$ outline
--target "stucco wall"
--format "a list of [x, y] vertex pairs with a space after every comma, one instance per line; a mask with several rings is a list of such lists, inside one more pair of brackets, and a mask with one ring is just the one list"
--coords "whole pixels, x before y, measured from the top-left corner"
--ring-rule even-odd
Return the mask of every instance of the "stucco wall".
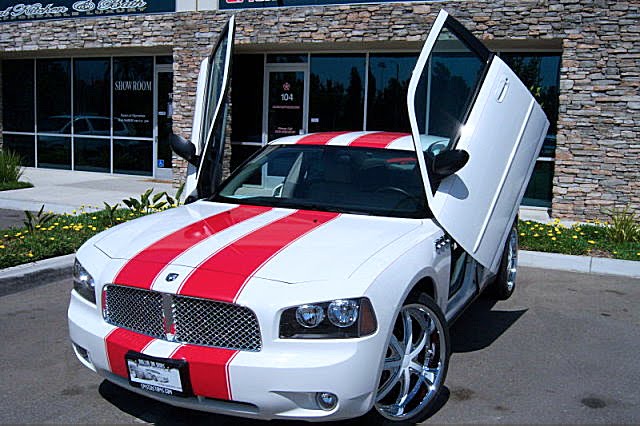
[[[307, 44], [312, 46], [334, 47], [356, 41], [359, 50], [375, 42], [422, 40], [440, 7], [444, 7], [482, 39], [504, 40], [509, 39], [556, 40], [563, 50], [562, 57], [558, 137], [552, 207], [554, 216], [581, 219], [603, 217], [602, 208], [629, 205], [640, 214], [640, 145], [638, 141], [640, 116], [640, 5], [637, 1], [584, 1], [572, 0], [550, 1], [484, 1], [463, 1], [308, 7], [237, 11], [237, 44], [242, 45], [268, 44], [271, 49], [278, 45]], [[222, 12], [211, 11], [145, 16], [3, 24], [0, 34], [0, 56], [27, 51], [33, 58], [47, 52], [72, 56], [87, 49], [165, 47], [173, 49], [174, 65], [174, 130], [188, 138], [190, 134], [199, 61], [206, 55], [228, 15]]]

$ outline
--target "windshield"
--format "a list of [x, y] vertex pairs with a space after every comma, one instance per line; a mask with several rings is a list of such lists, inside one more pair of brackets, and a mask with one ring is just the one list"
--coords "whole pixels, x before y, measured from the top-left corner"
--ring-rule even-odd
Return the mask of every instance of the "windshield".
[[370, 215], [415, 218], [423, 218], [429, 216], [424, 190], [420, 177], [414, 152], [398, 150], [331, 146], [293, 145], [271, 145], [261, 151], [237, 170], [223, 185], [213, 200], [224, 202], [317, 210]]

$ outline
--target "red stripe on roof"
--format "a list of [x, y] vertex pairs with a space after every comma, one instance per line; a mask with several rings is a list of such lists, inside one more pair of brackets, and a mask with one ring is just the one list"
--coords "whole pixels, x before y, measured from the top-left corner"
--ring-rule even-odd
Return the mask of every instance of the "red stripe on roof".
[[205, 261], [188, 276], [178, 292], [179, 294], [228, 302], [235, 302], [246, 282], [269, 260], [289, 245], [301, 237], [327, 222], [336, 218], [340, 214], [328, 212], [304, 211], [296, 211], [295, 213], [273, 222], [239, 239], [218, 252]]
[[351, 132], [344, 131], [342, 132], [327, 132], [307, 135], [298, 140], [296, 144], [309, 145], [324, 145], [328, 143], [332, 139], [336, 137]]
[[389, 132], [375, 132], [377, 133], [366, 134], [357, 138], [350, 143], [349, 146], [359, 147], [378, 148], [385, 148], [391, 144], [394, 141], [402, 137], [409, 136], [409, 133]]
[[154, 338], [121, 328], [116, 328], [105, 337], [105, 344], [107, 356], [111, 372], [119, 376], [126, 378], [128, 377], [125, 355], [129, 350], [140, 352], [149, 344], [154, 340]]
[[170, 357], [174, 359], [185, 359], [188, 363], [189, 372], [192, 389], [195, 395], [224, 400], [231, 400], [232, 398], [228, 370], [228, 366], [233, 358], [239, 351], [227, 349], [190, 345], [183, 345]]
[[232, 209], [206, 218], [184, 227], [168, 235], [141, 251], [124, 265], [115, 278], [114, 283], [138, 288], [149, 289], [157, 276], [165, 266], [181, 254], [198, 243], [209, 237], [241, 222], [271, 210], [269, 207], [243, 205]]

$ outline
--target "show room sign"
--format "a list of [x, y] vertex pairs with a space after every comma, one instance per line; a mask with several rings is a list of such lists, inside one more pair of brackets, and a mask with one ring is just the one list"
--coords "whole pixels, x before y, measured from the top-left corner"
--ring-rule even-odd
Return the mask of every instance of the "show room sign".
[[40, 2], [8, 0], [0, 0], [0, 22], [8, 22], [53, 19], [96, 17], [119, 15], [175, 12], [175, 0], [55, 0]]

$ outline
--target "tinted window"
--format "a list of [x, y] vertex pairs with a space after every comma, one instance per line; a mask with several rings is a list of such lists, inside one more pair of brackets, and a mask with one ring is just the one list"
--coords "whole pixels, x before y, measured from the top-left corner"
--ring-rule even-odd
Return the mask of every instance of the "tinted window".
[[141, 175], [152, 175], [153, 167], [153, 145], [152, 141], [124, 140], [114, 139], [113, 144], [114, 155], [113, 153], [114, 163], [113, 168], [114, 173], [132, 174]]
[[48, 60], [40, 59], [36, 61], [37, 75], [37, 110], [38, 132], [62, 133], [71, 134], [71, 128], [67, 125], [70, 120], [71, 114], [71, 83], [70, 60], [66, 59], [60, 59]]
[[74, 161], [76, 170], [100, 172], [110, 172], [110, 140], [99, 138], [84, 138], [76, 137], [74, 140]]
[[409, 132], [410, 128], [406, 104], [406, 97], [411, 74], [417, 60], [417, 54], [371, 54], [369, 58], [369, 70], [367, 118], [367, 130], [380, 130]]
[[[127, 57], [125, 58], [114, 58], [113, 105], [114, 120], [119, 120], [126, 125], [128, 136], [153, 137], [153, 57]], [[97, 123], [98, 127], [103, 125]]]
[[364, 77], [365, 69], [365, 55], [311, 55], [310, 69], [309, 130], [312, 132], [334, 130], [359, 130], [363, 128]]
[[234, 55], [232, 71], [232, 78], [233, 90], [231, 91], [233, 120], [231, 140], [235, 142], [261, 142], [262, 138], [263, 90], [263, 75], [264, 71], [263, 60], [263, 55]]
[[[96, 117], [110, 118], [111, 105], [110, 82], [110, 60], [106, 58], [98, 59], [74, 59], [74, 114], [75, 118]], [[104, 135], [104, 131], [88, 129], [88, 133], [93, 134]]]
[[34, 64], [33, 60], [4, 60], [2, 64], [2, 105], [3, 127], [4, 131], [34, 132]]
[[71, 169], [71, 137], [57, 136], [50, 136], [40, 135], [38, 138], [38, 167], [62, 169]]
[[3, 142], [3, 149], [9, 150], [21, 156], [21, 165], [31, 167], [35, 166], [35, 141], [34, 136], [22, 135], [13, 135], [4, 133], [2, 136]]
[[[292, 145], [269, 146], [238, 170], [225, 183], [215, 199], [228, 202], [364, 214], [403, 217], [424, 217], [426, 210], [426, 201], [414, 153], [409, 151], [331, 146]], [[256, 186], [257, 176], [261, 176], [265, 167], [271, 173]]]

